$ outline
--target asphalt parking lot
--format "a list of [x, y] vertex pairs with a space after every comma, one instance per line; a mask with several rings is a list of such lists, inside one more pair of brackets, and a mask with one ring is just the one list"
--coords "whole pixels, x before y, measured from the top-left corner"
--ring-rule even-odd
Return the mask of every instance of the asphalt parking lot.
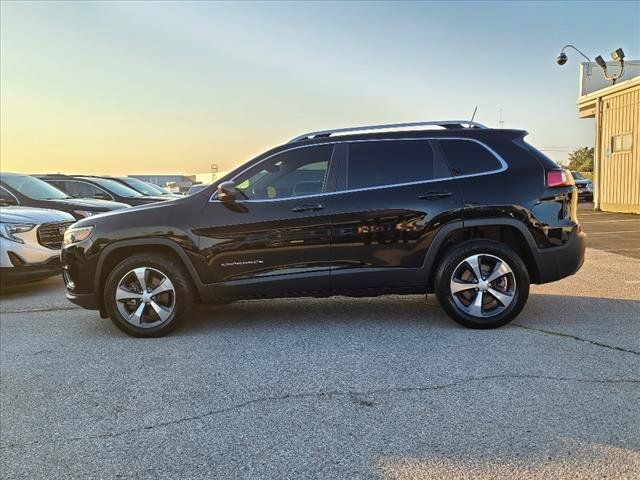
[[640, 260], [640, 215], [603, 212], [593, 211], [593, 203], [580, 203], [578, 213], [579, 219], [588, 235], [590, 247], [635, 258]]
[[[434, 300], [418, 296], [365, 299], [306, 299], [240, 302], [220, 307], [199, 307], [184, 327], [169, 337], [149, 340], [129, 338], [96, 313], [78, 309], [65, 301], [60, 278], [3, 292], [0, 305], [1, 428], [0, 478], [15, 478], [500, 478], [640, 478], [640, 260], [631, 249], [617, 252], [589, 249], [584, 267], [577, 275], [552, 284], [533, 287], [528, 305], [512, 325], [493, 331], [469, 331], [450, 321]], [[601, 227], [596, 219], [584, 222], [587, 234]], [[619, 233], [633, 221], [610, 225]]]

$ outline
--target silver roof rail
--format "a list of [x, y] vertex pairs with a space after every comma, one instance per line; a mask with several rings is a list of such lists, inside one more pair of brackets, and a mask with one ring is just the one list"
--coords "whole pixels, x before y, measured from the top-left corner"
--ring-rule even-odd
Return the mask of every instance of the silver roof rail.
[[340, 134], [363, 131], [372, 130], [400, 129], [410, 127], [435, 126], [439, 126], [446, 129], [471, 128], [487, 129], [488, 127], [477, 122], [466, 120], [446, 120], [442, 121], [438, 121], [416, 122], [389, 124], [354, 127], [310, 132], [296, 137], [288, 142], [292, 143], [307, 139], [330, 136], [334, 134]]

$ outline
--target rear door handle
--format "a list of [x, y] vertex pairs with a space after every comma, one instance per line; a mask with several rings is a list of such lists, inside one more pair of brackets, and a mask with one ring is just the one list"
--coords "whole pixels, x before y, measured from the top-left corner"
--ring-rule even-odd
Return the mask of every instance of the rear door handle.
[[292, 211], [295, 212], [318, 211], [324, 209], [324, 206], [321, 204], [304, 204], [297, 207], [292, 208]]
[[424, 194], [418, 196], [419, 199], [423, 199], [427, 200], [434, 199], [450, 197], [453, 193], [449, 191], [431, 191]]

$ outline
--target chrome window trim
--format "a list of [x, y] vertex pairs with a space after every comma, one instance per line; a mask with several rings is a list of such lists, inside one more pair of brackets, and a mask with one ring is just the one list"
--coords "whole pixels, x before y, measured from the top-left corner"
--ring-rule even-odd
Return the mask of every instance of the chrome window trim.
[[[490, 152], [500, 164], [500, 168], [493, 170], [478, 173], [454, 176], [394, 184], [376, 186], [354, 189], [347, 189], [338, 191], [292, 197], [288, 197], [269, 199], [246, 199], [236, 200], [237, 203], [258, 203], [284, 201], [297, 199], [314, 198], [356, 192], [368, 191], [407, 186], [462, 179], [495, 174], [503, 172], [508, 169], [508, 164], [496, 151], [483, 142], [477, 139], [462, 137], [423, 137], [417, 138], [414, 137], [410, 138], [396, 138], [374, 139], [348, 140], [339, 140], [317, 144], [301, 145], [285, 149], [268, 156], [258, 163], [243, 170], [236, 175], [231, 180], [233, 181], [250, 169], [282, 153], [302, 148], [309, 148], [320, 145], [333, 144], [387, 141], [429, 141], [434, 140], [439, 141], [458, 140], [471, 141], [480, 145]], [[222, 202], [216, 198], [216, 191], [210, 197], [208, 202]]]
[[2, 190], [8, 194], [15, 199], [16, 203], [16, 206], [20, 206], [20, 202], [16, 196], [11, 192], [3, 186], [0, 185], [0, 189]]

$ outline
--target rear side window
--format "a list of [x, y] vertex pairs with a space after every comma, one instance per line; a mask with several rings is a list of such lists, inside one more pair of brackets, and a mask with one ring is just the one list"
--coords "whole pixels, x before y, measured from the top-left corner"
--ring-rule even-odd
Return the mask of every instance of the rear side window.
[[372, 142], [353, 142], [349, 144], [349, 150], [346, 181], [348, 189], [355, 189], [415, 182], [430, 180], [434, 178], [434, 156], [433, 151], [428, 141], [374, 141]]
[[477, 174], [497, 170], [502, 166], [497, 158], [485, 147], [479, 143], [470, 140], [456, 139], [446, 140], [442, 138], [439, 142], [450, 166], [452, 174], [455, 176]]

